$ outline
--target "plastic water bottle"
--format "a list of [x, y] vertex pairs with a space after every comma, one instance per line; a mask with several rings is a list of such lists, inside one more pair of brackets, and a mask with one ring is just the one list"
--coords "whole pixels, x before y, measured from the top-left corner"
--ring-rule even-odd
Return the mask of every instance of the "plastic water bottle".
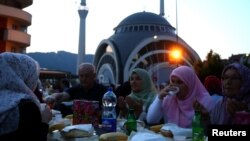
[[201, 122], [201, 116], [199, 111], [195, 111], [195, 114], [192, 121], [192, 141], [203, 141], [205, 140], [204, 135], [204, 129]]
[[109, 87], [107, 92], [103, 95], [102, 102], [103, 106], [102, 119], [102, 128], [109, 132], [115, 132], [117, 127], [116, 126], [116, 112], [115, 107], [117, 103], [117, 98], [115, 94], [113, 92], [112, 87]]

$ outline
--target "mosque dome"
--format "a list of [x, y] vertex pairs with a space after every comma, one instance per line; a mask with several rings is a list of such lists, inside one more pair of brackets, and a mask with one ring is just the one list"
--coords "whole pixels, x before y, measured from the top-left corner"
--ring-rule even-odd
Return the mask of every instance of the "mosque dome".
[[[124, 27], [123, 32], [125, 30], [126, 30], [125, 26], [126, 28], [127, 26], [127, 31], [140, 31], [144, 30], [145, 31], [151, 31], [155, 32], [157, 29], [157, 32], [162, 31], [160, 30], [168, 31], [172, 33], [174, 33], [175, 30], [165, 18], [161, 16], [154, 13], [148, 12], [142, 11], [144, 12], [141, 12], [135, 13], [127, 17], [119, 23], [117, 27], [113, 29], [116, 30], [114, 31], [119, 33]], [[139, 25], [138, 30], [135, 29], [136, 27], [132, 30], [129, 29], [129, 25], [131, 29], [132, 26], [136, 26]], [[147, 27], [144, 27], [147, 26], [149, 26], [147, 30]], [[144, 26], [143, 28], [143, 25], [146, 25]], [[154, 28], [156, 29], [151, 29]]]
[[[123, 19], [114, 29], [114, 33], [107, 39], [103, 39], [99, 44], [95, 54], [94, 63], [97, 69], [97, 76], [105, 76], [104, 82], [108, 82], [115, 83], [119, 84], [127, 80], [132, 69], [138, 67], [143, 68], [147, 70], [153, 75], [155, 75], [155, 70], [164, 72], [164, 73], [172, 71], [167, 55], [171, 52], [169, 51], [174, 45], [178, 44], [181, 49], [186, 53], [181, 56], [185, 59], [181, 63], [185, 64], [190, 65], [197, 60], [199, 60], [199, 57], [195, 51], [183, 40], [175, 33], [175, 28], [162, 16], [154, 13], [148, 12], [143, 11], [143, 12], [134, 13]], [[169, 79], [167, 74], [166, 77], [161, 77], [165, 79]], [[164, 80], [158, 80], [161, 81], [166, 81]]]
[[167, 20], [163, 17], [156, 14], [155, 13], [147, 12], [143, 11], [145, 12], [139, 12], [131, 15], [127, 17], [123, 20], [120, 22], [118, 26], [130, 25], [135, 24], [153, 24], [166, 25], [170, 25]]

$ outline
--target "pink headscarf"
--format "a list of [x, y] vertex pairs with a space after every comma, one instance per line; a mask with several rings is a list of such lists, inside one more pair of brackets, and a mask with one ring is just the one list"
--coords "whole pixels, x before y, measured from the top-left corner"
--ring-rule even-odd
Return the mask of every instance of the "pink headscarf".
[[194, 115], [193, 103], [196, 99], [197, 100], [209, 111], [211, 110], [211, 100], [210, 96], [208, 92], [199, 79], [192, 68], [187, 66], [181, 66], [175, 69], [174, 69], [170, 75], [170, 77], [175, 76], [182, 80], [182, 81], [188, 88], [188, 92], [187, 96], [185, 100], [180, 100], [175, 96], [168, 96], [164, 98], [162, 107], [165, 114], [169, 123], [174, 123], [181, 127], [187, 128], [191, 127], [192, 121], [192, 119]]

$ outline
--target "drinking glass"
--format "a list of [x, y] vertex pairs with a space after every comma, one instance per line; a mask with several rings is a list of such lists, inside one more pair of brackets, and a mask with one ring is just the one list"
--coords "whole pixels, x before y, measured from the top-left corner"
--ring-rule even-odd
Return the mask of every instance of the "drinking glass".
[[169, 86], [168, 90], [167, 88], [168, 95], [172, 96], [176, 95], [179, 91], [179, 87], [175, 86]]

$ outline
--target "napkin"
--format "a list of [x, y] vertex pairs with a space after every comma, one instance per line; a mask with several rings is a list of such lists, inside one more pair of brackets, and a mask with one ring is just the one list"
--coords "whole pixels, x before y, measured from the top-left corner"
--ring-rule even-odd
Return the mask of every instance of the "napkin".
[[162, 130], [170, 130], [173, 134], [175, 136], [186, 136], [187, 138], [192, 137], [192, 129], [190, 128], [183, 128], [178, 126], [178, 125], [171, 123], [166, 123], [168, 124], [164, 124], [161, 129]]
[[129, 138], [129, 141], [166, 141], [166, 138], [161, 135], [162, 134], [158, 134], [151, 132], [139, 132], [133, 134], [133, 133], [132, 131], [133, 136], [132, 134]]
[[94, 126], [93, 128], [92, 124], [80, 124], [76, 125], [68, 126], [64, 128], [61, 130], [61, 134], [65, 137], [73, 138], [84, 137], [88, 137], [93, 135], [94, 131]]

